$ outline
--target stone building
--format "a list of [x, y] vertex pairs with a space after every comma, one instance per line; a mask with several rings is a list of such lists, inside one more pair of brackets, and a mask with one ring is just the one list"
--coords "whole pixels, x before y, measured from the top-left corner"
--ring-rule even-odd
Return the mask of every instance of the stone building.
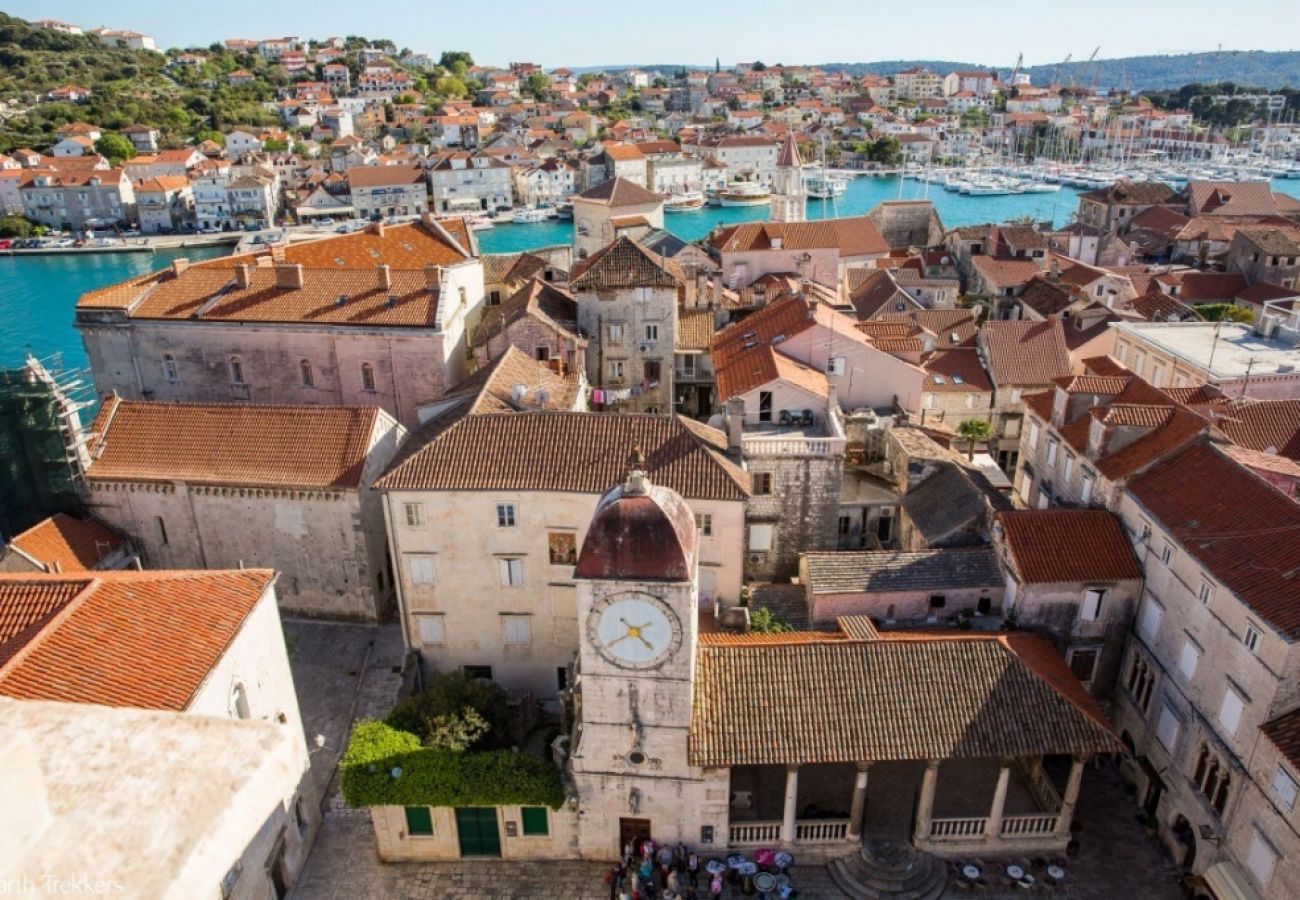
[[19, 181], [19, 191], [24, 206], [23, 215], [31, 221], [51, 229], [78, 232], [96, 228], [129, 227], [137, 221], [135, 186], [122, 168], [106, 169], [62, 165], [55, 169], [42, 167], [28, 170]]
[[1235, 322], [1124, 322], [1112, 326], [1116, 332], [1113, 358], [1158, 388], [1168, 385], [1179, 387], [1213, 384], [1228, 398], [1248, 397], [1263, 400], [1300, 398], [1300, 312], [1266, 303], [1260, 319], [1253, 327]]
[[707, 237], [707, 248], [717, 259], [722, 271], [723, 283], [732, 290], [741, 290], [768, 274], [788, 274], [836, 289], [845, 282], [849, 268], [865, 265], [888, 255], [890, 247], [873, 219], [867, 216], [859, 216], [812, 221], [744, 223], [717, 228]]
[[634, 182], [621, 178], [612, 178], [572, 197], [574, 220], [574, 249], [578, 260], [583, 259], [625, 235], [636, 236], [664, 227], [664, 202], [661, 196]]
[[1243, 273], [1251, 284], [1266, 282], [1290, 289], [1296, 288], [1300, 270], [1300, 226], [1281, 227], [1245, 227], [1236, 229], [1228, 250], [1227, 265], [1230, 270]]
[[625, 236], [578, 261], [571, 274], [569, 289], [577, 301], [577, 322], [582, 334], [587, 335], [586, 372], [593, 389], [592, 404], [611, 410], [668, 414], [674, 411], [674, 385], [679, 301], [685, 293], [685, 276], [677, 263], [663, 260]]
[[511, 207], [513, 199], [513, 177], [511, 165], [488, 154], [462, 150], [447, 153], [438, 158], [428, 172], [433, 208], [441, 213], [461, 214], [485, 211], [491, 214]]
[[[250, 569], [206, 572], [116, 572], [0, 575], [0, 659], [0, 745], [6, 764], [0, 778], [9, 811], [23, 815], [26, 827], [7, 833], [4, 878], [26, 875], [38, 884], [52, 872], [94, 871], [94, 877], [147, 896], [200, 896], [222, 885], [230, 898], [268, 898], [285, 893], [294, 884], [319, 829], [320, 808], [276, 602], [274, 571]], [[159, 853], [187, 861], [185, 865], [158, 866]]]
[[364, 219], [377, 219], [399, 215], [419, 215], [429, 211], [429, 194], [426, 174], [420, 166], [400, 165], [377, 165], [373, 166], [356, 166], [347, 169], [346, 176], [352, 205], [358, 216]]
[[483, 271], [471, 233], [461, 220], [426, 220], [390, 228], [379, 222], [366, 230], [251, 255], [227, 257], [194, 264], [179, 259], [169, 268], [84, 294], [78, 301], [76, 319], [99, 393], [137, 399], [315, 405], [328, 404], [379, 406], [409, 427], [417, 424], [415, 405], [438, 395], [465, 376], [467, 331], [475, 322], [483, 302]]
[[469, 343], [477, 366], [481, 366], [502, 354], [509, 347], [514, 347], [538, 361], [552, 365], [560, 372], [586, 372], [587, 339], [578, 331], [578, 303], [568, 292], [535, 277], [527, 282], [502, 303], [485, 307], [477, 326], [472, 332]]
[[393, 598], [385, 554], [385, 529], [380, 499], [371, 492], [372, 483], [394, 455], [406, 432], [389, 415], [374, 407], [301, 407], [138, 402], [113, 397], [106, 401], [89, 433], [89, 463], [84, 472], [86, 504], [98, 517], [129, 536], [150, 568], [209, 569], [274, 564], [281, 574], [279, 596], [285, 611], [305, 616], [376, 622], [388, 616]]
[[998, 516], [993, 535], [1007, 575], [1001, 604], [1003, 615], [1015, 621], [1019, 627], [1053, 634], [1073, 674], [1099, 699], [1109, 698], [1117, 682], [1126, 638], [1141, 597], [1144, 575], [1120, 520], [1106, 510], [1057, 509], [1002, 511]]
[[10, 539], [0, 552], [0, 572], [34, 572], [61, 573], [122, 569], [139, 564], [134, 547], [123, 536], [92, 519], [79, 518], [59, 512]]
[[1056, 379], [1052, 390], [1026, 396], [1024, 403], [1026, 412], [1017, 472], [1013, 482], [1021, 502], [1030, 507], [1072, 506], [1116, 508], [1119, 492], [1128, 479], [1191, 444], [1204, 440], [1211, 430], [1208, 422], [1133, 374], [1112, 375], [1074, 375]]
[[1016, 471], [1025, 408], [1023, 397], [1050, 388], [1056, 379], [1070, 374], [1069, 354], [1060, 321], [1053, 319], [1045, 322], [1015, 321], [988, 322], [979, 333], [978, 346], [994, 387], [989, 450], [1005, 473], [1012, 474]]
[[802, 164], [793, 132], [789, 132], [778, 155], [776, 170], [773, 178], [770, 214], [770, 221], [784, 223], [805, 221], [807, 196], [802, 169]]
[[750, 493], [748, 473], [724, 457], [726, 442], [722, 433], [681, 417], [536, 411], [465, 414], [453, 424], [434, 420], [376, 486], [384, 493], [406, 645], [419, 650], [426, 665], [442, 670], [462, 667], [551, 702], [570, 684], [568, 669], [580, 639], [574, 571], [577, 555], [602, 491], [624, 471], [629, 453], [638, 448], [652, 477], [684, 495], [699, 524], [699, 591], [704, 603], [736, 604], [741, 594], [746, 504]]
[[1131, 754], [1123, 771], [1137, 787], [1137, 799], [1176, 861], [1222, 897], [1232, 884], [1241, 885], [1236, 896], [1277, 900], [1295, 895], [1300, 847], [1295, 828], [1294, 720], [1300, 696], [1296, 634], [1300, 632], [1294, 581], [1300, 554], [1293, 536], [1300, 527], [1300, 507], [1211, 445], [1192, 446], [1132, 480], [1122, 494], [1118, 510], [1145, 570], [1146, 587], [1115, 696], [1115, 721]]

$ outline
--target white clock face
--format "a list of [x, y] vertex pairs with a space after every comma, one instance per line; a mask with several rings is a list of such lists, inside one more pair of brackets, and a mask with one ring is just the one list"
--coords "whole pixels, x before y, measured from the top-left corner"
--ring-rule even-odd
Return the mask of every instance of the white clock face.
[[641, 669], [653, 667], [663, 662], [676, 651], [681, 641], [681, 626], [678, 617], [666, 604], [654, 597], [643, 594], [627, 594], [604, 599], [593, 608], [588, 621], [588, 637], [599, 652], [613, 664], [626, 668]]

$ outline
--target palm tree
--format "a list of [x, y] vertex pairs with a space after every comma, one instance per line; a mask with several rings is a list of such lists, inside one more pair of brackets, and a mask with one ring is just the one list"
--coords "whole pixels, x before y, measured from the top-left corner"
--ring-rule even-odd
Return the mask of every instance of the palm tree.
[[967, 419], [960, 423], [957, 430], [958, 434], [968, 440], [968, 460], [973, 460], [976, 444], [981, 441], [988, 441], [991, 435], [991, 427], [988, 421], [981, 419]]

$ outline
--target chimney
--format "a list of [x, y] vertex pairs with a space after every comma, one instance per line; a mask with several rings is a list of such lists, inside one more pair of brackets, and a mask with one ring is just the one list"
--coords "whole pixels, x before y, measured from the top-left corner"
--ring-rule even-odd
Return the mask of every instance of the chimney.
[[725, 402], [725, 426], [728, 442], [728, 450], [737, 455], [741, 453], [744, 418], [744, 402], [742, 398], [734, 397]]
[[171, 268], [174, 276], [178, 276], [188, 268], [190, 264], [190, 260], [187, 258], [177, 258], [172, 261]]
[[422, 224], [428, 229], [432, 229], [434, 226], [434, 216], [428, 211], [421, 213], [420, 220]]
[[372, 232], [378, 237], [382, 239], [385, 234], [385, 223], [381, 220], [374, 223], [372, 227]]
[[387, 290], [391, 288], [391, 278], [390, 267], [386, 264], [380, 264], [377, 268], [378, 279], [379, 285], [383, 290]]
[[442, 273], [442, 268], [435, 265], [427, 265], [424, 270], [425, 274], [427, 290], [431, 292], [437, 292], [441, 289]]
[[241, 264], [236, 267], [236, 280], [239, 287], [245, 289], [249, 287], [251, 282], [251, 267], [246, 264]]
[[286, 289], [301, 289], [303, 285], [303, 268], [301, 264], [282, 264], [275, 266], [277, 288]]
[[1060, 275], [1060, 269], [1059, 260], [1055, 257], [1053, 257], [1050, 264], [1050, 270], [1049, 277], [1054, 281], [1059, 279]]

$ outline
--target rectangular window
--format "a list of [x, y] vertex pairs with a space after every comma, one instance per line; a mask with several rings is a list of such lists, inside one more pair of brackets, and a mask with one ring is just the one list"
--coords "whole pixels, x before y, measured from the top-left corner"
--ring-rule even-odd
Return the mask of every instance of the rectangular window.
[[1185, 680], [1191, 681], [1197, 668], [1201, 650], [1190, 638], [1186, 638], [1181, 649], [1178, 665], [1178, 670]]
[[644, 380], [651, 383], [658, 382], [661, 376], [661, 365], [659, 361], [655, 360], [650, 360], [643, 363], [643, 370]]
[[1167, 567], [1171, 565], [1174, 551], [1172, 545], [1166, 541], [1163, 545], [1161, 553], [1161, 559], [1163, 564]]
[[1198, 591], [1198, 598], [1202, 604], [1208, 605], [1213, 595], [1213, 589], [1211, 583], [1207, 580], [1202, 578]]
[[1241, 716], [1244, 709], [1244, 700], [1230, 685], [1225, 691], [1218, 715], [1219, 721], [1229, 734], [1235, 734], [1240, 724]]
[[445, 616], [440, 615], [417, 615], [416, 619], [420, 643], [424, 645], [438, 645], [445, 642]]
[[500, 503], [496, 505], [497, 526], [500, 528], [506, 528], [515, 527], [516, 523], [516, 513], [514, 504], [504, 503]]
[[1039, 427], [1037, 423], [1031, 421], [1026, 443], [1029, 449], [1036, 449], [1039, 435]]
[[703, 513], [696, 513], [695, 518], [697, 528], [702, 536], [712, 536], [713, 532], [712, 525], [712, 518], [711, 514]]
[[408, 836], [430, 836], [434, 834], [430, 807], [405, 807], [405, 817]]
[[612, 381], [619, 381], [624, 378], [624, 361], [620, 360], [608, 361], [607, 368], [608, 378]]
[[749, 550], [757, 552], [763, 552], [771, 550], [772, 542], [773, 526], [769, 524], [751, 524], [749, 531]]
[[1094, 678], [1099, 658], [1099, 651], [1095, 649], [1074, 649], [1070, 651], [1068, 663], [1072, 672], [1079, 681], [1084, 684], [1090, 683]]
[[522, 568], [523, 560], [519, 558], [503, 558], [499, 560], [500, 577], [502, 586], [520, 586], [523, 581]]
[[607, 326], [608, 341], [612, 344], [621, 344], [623, 339], [623, 324], [612, 323]]
[[1094, 621], [1100, 618], [1105, 591], [1101, 589], [1089, 589], [1084, 592], [1083, 600], [1080, 610], [1080, 618], [1085, 621]]
[[753, 473], [752, 478], [754, 495], [770, 495], [772, 492], [772, 477], [770, 473]]
[[761, 391], [759, 395], [759, 413], [758, 417], [760, 422], [772, 422], [773, 393], [769, 391]]
[[576, 532], [548, 532], [548, 544], [549, 560], [551, 565], [571, 566], [576, 565]]
[[424, 524], [424, 507], [422, 503], [416, 502], [404, 503], [404, 513], [407, 527], [422, 527]]
[[1272, 788], [1279, 802], [1288, 810], [1294, 809], [1298, 793], [1300, 793], [1300, 784], [1286, 770], [1280, 763], [1276, 770], [1272, 783]]
[[158, 529], [160, 542], [163, 546], [169, 544], [167, 531], [164, 519], [159, 515], [156, 519], [156, 524]]
[[523, 836], [545, 836], [549, 834], [548, 811], [545, 807], [525, 807], [520, 809]]
[[1260, 636], [1260, 632], [1252, 625], [1247, 623], [1243, 637], [1243, 643], [1251, 653], [1256, 653]]
[[1072, 468], [1074, 460], [1074, 455], [1067, 453], [1063, 456], [1062, 481], [1067, 484], [1072, 472]]
[[530, 617], [526, 615], [502, 615], [502, 620], [504, 643], [509, 644], [528, 644], [531, 640], [531, 632]]
[[637, 287], [634, 291], [634, 297], [637, 302], [651, 302], [654, 298], [654, 289], [649, 287]]
[[659, 339], [659, 324], [646, 324], [644, 327], [644, 341], [648, 343], [656, 343]]
[[1094, 483], [1094, 479], [1089, 475], [1085, 475], [1082, 482], [1081, 495], [1081, 502], [1084, 506], [1090, 504], [1092, 497]]
[[430, 585], [436, 583], [436, 572], [435, 557], [431, 555], [413, 555], [408, 558], [408, 567], [411, 583], [421, 585]]
[[489, 665], [464, 665], [461, 670], [472, 679], [492, 680], [493, 676], [493, 668]]
[[1157, 738], [1165, 749], [1172, 752], [1176, 744], [1182, 724], [1174, 712], [1168, 705], [1163, 705], [1157, 722], [1156, 733]]
[[1047, 464], [1051, 466], [1055, 465], [1060, 442], [1054, 439], [1048, 441], [1047, 456]]
[[1163, 611], [1162, 607], [1152, 596], [1148, 595], [1146, 603], [1143, 609], [1140, 625], [1140, 629], [1144, 636], [1150, 641], [1154, 640], [1158, 631]]
[[1271, 879], [1278, 856], [1278, 852], [1259, 831], [1255, 829], [1248, 851], [1246, 859], [1246, 867], [1261, 886], [1266, 887]]

